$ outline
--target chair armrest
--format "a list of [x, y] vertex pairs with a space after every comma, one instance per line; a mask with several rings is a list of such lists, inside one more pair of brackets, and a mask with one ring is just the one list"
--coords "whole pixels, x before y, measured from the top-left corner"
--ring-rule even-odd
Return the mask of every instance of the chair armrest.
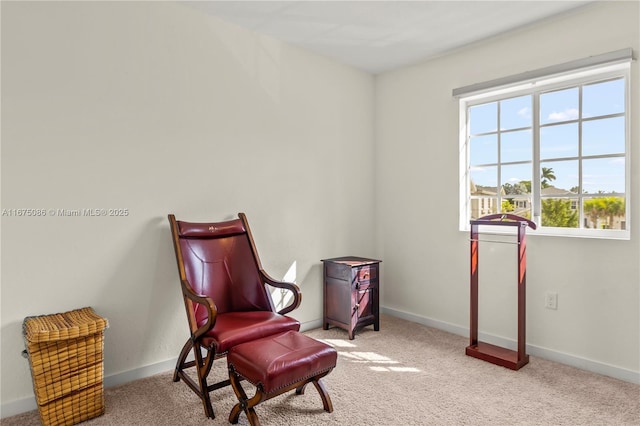
[[214, 327], [217, 314], [217, 309], [213, 300], [209, 297], [200, 295], [194, 292], [187, 280], [181, 280], [182, 291], [184, 296], [193, 302], [204, 306], [207, 310], [207, 322], [193, 331], [196, 325], [194, 317], [193, 319], [192, 334], [192, 339], [198, 339], [203, 335], [210, 331]]
[[267, 274], [264, 270], [260, 269], [260, 273], [265, 284], [278, 288], [282, 288], [291, 292], [293, 296], [292, 302], [287, 306], [276, 312], [283, 315], [284, 315], [298, 308], [301, 302], [302, 294], [299, 287], [294, 283], [279, 281], [274, 279]]

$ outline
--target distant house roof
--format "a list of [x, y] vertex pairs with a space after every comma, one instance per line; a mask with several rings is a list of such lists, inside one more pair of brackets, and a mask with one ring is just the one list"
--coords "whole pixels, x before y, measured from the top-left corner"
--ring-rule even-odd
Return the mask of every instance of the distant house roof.
[[[492, 186], [477, 185], [471, 182], [471, 193], [474, 195], [482, 195], [493, 196], [497, 195], [497, 188]], [[546, 196], [560, 196], [575, 195], [575, 193], [571, 191], [565, 189], [557, 188], [553, 186], [549, 186], [541, 189], [541, 195]], [[506, 195], [503, 187], [500, 187], [500, 191], [501, 195]]]
[[575, 193], [564, 189], [553, 187], [555, 186], [548, 186], [550, 187], [542, 188], [541, 191], [541, 195], [551, 196], [556, 195], [564, 195], [562, 196], [571, 195], [575, 195]]
[[[497, 195], [497, 188], [495, 187], [490, 186], [476, 185], [472, 182], [471, 183], [471, 193], [474, 195], [493, 195], [493, 196]], [[501, 186], [500, 191], [501, 195], [504, 195], [504, 191], [502, 187]]]

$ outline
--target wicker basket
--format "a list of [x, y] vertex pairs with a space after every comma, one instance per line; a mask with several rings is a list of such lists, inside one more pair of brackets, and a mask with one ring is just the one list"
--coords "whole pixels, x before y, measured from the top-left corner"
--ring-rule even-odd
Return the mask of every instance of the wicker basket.
[[46, 425], [72, 425], [101, 415], [105, 412], [103, 389], [103, 352], [104, 330], [108, 325], [107, 320], [97, 315], [92, 308], [88, 307], [64, 313], [24, 318], [23, 328], [36, 398], [42, 423]]

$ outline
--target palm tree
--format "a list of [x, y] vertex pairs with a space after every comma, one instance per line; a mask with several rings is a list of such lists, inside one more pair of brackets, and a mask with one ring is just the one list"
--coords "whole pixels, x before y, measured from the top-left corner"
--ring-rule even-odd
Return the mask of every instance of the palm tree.
[[589, 218], [592, 224], [592, 228], [598, 228], [598, 222], [599, 218], [603, 216], [606, 208], [603, 198], [592, 198], [584, 201], [584, 211], [585, 215]]
[[625, 200], [621, 197], [602, 197], [586, 200], [584, 203], [584, 213], [590, 220], [592, 222], [593, 228], [598, 228], [600, 222], [607, 218], [606, 226], [611, 229], [614, 225], [614, 219], [617, 217], [622, 217], [626, 214], [625, 205]]
[[605, 207], [603, 213], [607, 215], [609, 220], [608, 224], [609, 228], [613, 228], [615, 218], [620, 217], [625, 215], [625, 200], [620, 197], [605, 197]]
[[544, 167], [542, 167], [542, 179], [541, 184], [542, 188], [546, 188], [550, 186], [551, 186], [549, 182], [555, 180], [556, 178], [552, 168]]

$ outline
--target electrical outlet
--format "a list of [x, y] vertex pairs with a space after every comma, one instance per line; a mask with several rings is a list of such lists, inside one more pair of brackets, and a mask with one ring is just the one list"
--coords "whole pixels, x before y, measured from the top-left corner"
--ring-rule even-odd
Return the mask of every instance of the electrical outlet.
[[557, 299], [558, 295], [557, 292], [546, 292], [545, 295], [545, 308], [555, 310], [557, 310], [557, 303], [558, 303]]

